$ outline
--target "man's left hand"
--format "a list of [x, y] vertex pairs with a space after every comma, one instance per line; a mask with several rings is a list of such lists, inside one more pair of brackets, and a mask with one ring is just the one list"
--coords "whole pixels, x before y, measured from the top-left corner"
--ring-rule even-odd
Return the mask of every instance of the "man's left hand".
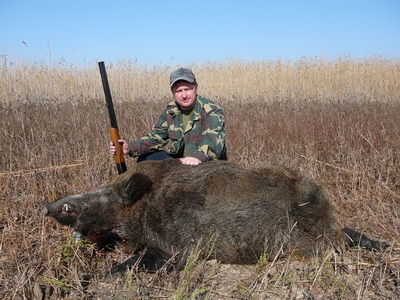
[[198, 159], [194, 157], [183, 157], [185, 158], [180, 158], [181, 163], [187, 165], [197, 165], [201, 163], [202, 163], [201, 160]]

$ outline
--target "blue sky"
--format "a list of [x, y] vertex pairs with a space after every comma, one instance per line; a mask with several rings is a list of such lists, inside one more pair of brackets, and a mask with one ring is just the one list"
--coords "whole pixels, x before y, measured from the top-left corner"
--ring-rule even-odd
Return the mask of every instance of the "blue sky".
[[261, 1], [250, 0], [242, 1], [166, 1], [79, 0], [59, 1], [39, 0], [0, 0], [0, 55], [8, 54], [8, 60], [21, 60], [31, 62], [40, 62], [64, 60], [75, 65], [85, 64], [103, 60], [107, 63], [121, 60], [134, 60], [145, 65], [203, 63], [209, 61], [224, 61], [231, 58], [249, 61], [282, 59], [287, 60], [296, 60], [304, 56], [332, 58], [348, 55], [358, 58], [379, 55], [390, 57], [400, 57], [400, 0], [376, 0], [290, 1], [281, 0]]

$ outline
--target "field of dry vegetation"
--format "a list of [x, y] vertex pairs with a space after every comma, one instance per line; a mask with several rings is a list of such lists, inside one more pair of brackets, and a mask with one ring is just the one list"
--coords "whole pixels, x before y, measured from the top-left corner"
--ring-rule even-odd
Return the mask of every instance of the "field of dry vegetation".
[[[314, 58], [295, 61], [271, 61], [249, 62], [234, 60], [191, 65], [199, 81], [199, 94], [214, 100], [224, 108], [227, 121], [227, 139], [230, 160], [243, 165], [283, 165], [297, 170], [324, 183], [333, 196], [340, 223], [390, 243], [391, 247], [385, 252], [370, 252], [352, 248], [341, 254], [331, 251], [310, 260], [302, 261], [293, 257], [272, 261], [262, 257], [257, 265], [224, 265], [214, 261], [200, 261], [195, 251], [182, 272], [148, 274], [132, 272], [122, 279], [104, 281], [101, 274], [130, 256], [120, 248], [112, 253], [102, 253], [86, 242], [74, 243], [70, 230], [43, 216], [41, 201], [51, 201], [61, 196], [88, 191], [101, 185], [116, 175], [114, 163], [108, 152], [109, 122], [97, 62], [83, 68], [69, 65], [62, 61], [32, 64], [10, 61], [3, 54], [0, 70], [0, 299], [313, 299], [400, 299], [400, 60], [377, 57], [358, 59], [347, 57], [331, 60]], [[167, 81], [174, 66], [147, 67], [127, 60], [113, 65], [106, 65], [121, 135], [132, 140], [147, 132], [163, 107], [171, 98]], [[127, 160], [128, 167], [136, 162]]]

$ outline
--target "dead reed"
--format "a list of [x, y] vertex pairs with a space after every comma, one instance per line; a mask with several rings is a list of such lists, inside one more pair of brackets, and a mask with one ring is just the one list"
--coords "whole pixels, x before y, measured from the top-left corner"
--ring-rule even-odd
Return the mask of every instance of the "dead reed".
[[[299, 261], [291, 257], [285, 260], [268, 261], [261, 258], [258, 266], [225, 266], [212, 261], [193, 264], [190, 275], [158, 273], [151, 275], [132, 273], [128, 279], [109, 283], [102, 282], [99, 277], [115, 263], [123, 261], [128, 256], [119, 249], [113, 254], [98, 253], [91, 245], [73, 243], [69, 230], [41, 216], [41, 203], [65, 195], [87, 191], [100, 185], [117, 174], [107, 149], [109, 124], [97, 64], [87, 69], [57, 63], [30, 65], [7, 61], [4, 56], [0, 77], [0, 153], [0, 299], [65, 298], [111, 298], [249, 299], [256, 298], [287, 299], [320, 297], [328, 299], [379, 299], [400, 297], [400, 152], [400, 65], [398, 60], [389, 60], [379, 57], [358, 60], [347, 57], [331, 61], [305, 58], [296, 62], [270, 61], [255, 62], [233, 61], [192, 66], [200, 82], [200, 94], [215, 100], [223, 106], [227, 120], [229, 160], [245, 165], [283, 165], [296, 169], [323, 182], [333, 194], [340, 222], [392, 243], [388, 252], [372, 253], [356, 250], [347, 251], [341, 255], [331, 252], [309, 261]], [[168, 87], [168, 75], [174, 66], [145, 67], [126, 60], [109, 67], [108, 72], [121, 134], [128, 139], [133, 139], [147, 132], [163, 106], [171, 99]], [[134, 161], [128, 159], [128, 168]]]
[[[393, 102], [399, 100], [400, 88], [400, 60], [376, 56], [368, 59], [355, 59], [351, 57], [342, 57], [335, 60], [329, 60], [321, 58], [304, 58], [294, 62], [281, 60], [249, 62], [238, 60], [231, 60], [220, 63], [216, 62], [199, 65], [195, 64], [188, 66], [194, 70], [200, 84], [200, 92], [213, 99], [220, 101], [232, 100], [236, 103], [247, 103], [256, 99], [265, 102], [278, 101], [292, 101], [304, 103], [310, 101], [353, 101], [357, 102], [366, 101]], [[55, 103], [75, 101], [79, 103], [85, 99], [102, 99], [103, 92], [96, 62], [85, 68], [67, 65], [64, 61], [31, 65], [20, 62], [9, 62], [4, 54], [1, 71], [0, 98], [2, 102], [13, 101], [26, 102], [50, 99]], [[147, 67], [132, 61], [122, 60], [116, 64], [107, 65], [110, 84], [115, 102], [141, 99], [147, 102], [156, 102], [170, 97], [168, 86], [168, 76], [175, 67], [170, 65]]]

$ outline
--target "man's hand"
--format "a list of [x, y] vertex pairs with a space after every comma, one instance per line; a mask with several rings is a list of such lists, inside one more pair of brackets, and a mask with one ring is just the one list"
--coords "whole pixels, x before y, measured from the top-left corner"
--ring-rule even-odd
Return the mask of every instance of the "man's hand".
[[200, 160], [194, 157], [183, 157], [185, 158], [180, 158], [181, 163], [187, 165], [197, 165], [203, 162], [200, 161]]
[[[128, 154], [129, 150], [128, 152], [128, 144], [125, 140], [121, 139], [117, 141], [121, 144], [121, 145], [123, 152], [124, 155]], [[116, 148], [113, 142], [111, 140], [110, 142], [110, 151], [112, 155], [115, 155], [116, 153]]]

